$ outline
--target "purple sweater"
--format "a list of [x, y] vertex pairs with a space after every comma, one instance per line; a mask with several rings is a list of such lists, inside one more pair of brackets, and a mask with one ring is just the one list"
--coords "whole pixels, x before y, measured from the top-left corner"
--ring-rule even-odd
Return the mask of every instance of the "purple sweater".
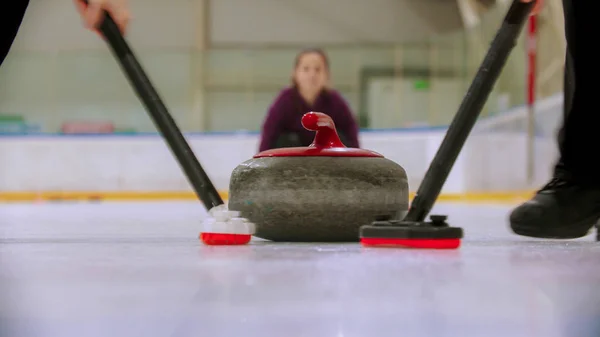
[[331, 90], [322, 93], [311, 106], [302, 98], [297, 89], [292, 87], [282, 90], [271, 106], [266, 117], [262, 127], [262, 136], [260, 144], [259, 151], [264, 151], [273, 148], [279, 136], [285, 133], [294, 133], [298, 136], [303, 146], [307, 146], [311, 144], [314, 138], [315, 133], [304, 128], [301, 123], [301, 119], [304, 114], [312, 111], [325, 113], [333, 119], [338, 133], [344, 137], [346, 147], [359, 148], [358, 133], [358, 127], [355, 119], [351, 112], [349, 107], [345, 101], [337, 91]]

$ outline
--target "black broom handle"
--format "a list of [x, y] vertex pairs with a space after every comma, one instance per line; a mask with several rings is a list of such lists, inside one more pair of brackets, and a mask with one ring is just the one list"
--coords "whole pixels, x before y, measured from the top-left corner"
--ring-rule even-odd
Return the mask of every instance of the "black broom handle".
[[445, 183], [450, 172], [485, 104], [510, 54], [517, 42], [518, 37], [535, 3], [524, 3], [520, 0], [513, 0], [504, 20], [470, 86], [446, 134], [421, 183], [405, 219], [407, 221], [423, 222], [431, 210]]
[[[143, 103], [155, 125], [167, 143], [197, 195], [207, 209], [224, 204], [218, 192], [191, 149], [147, 75], [135, 56], [112, 17], [107, 12], [100, 26], [99, 30], [105, 37], [114, 55], [139, 98]], [[81, 0], [87, 4], [88, 0]]]

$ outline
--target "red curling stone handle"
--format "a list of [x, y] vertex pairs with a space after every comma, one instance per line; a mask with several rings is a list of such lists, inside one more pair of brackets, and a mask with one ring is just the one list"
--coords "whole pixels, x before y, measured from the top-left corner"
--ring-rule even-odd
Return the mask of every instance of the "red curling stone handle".
[[358, 148], [348, 148], [340, 140], [332, 118], [324, 113], [316, 112], [310, 112], [303, 115], [301, 121], [304, 128], [311, 131], [315, 131], [315, 136], [313, 142], [307, 147], [300, 147], [280, 148], [263, 151], [255, 155], [254, 158], [275, 157], [295, 157], [299, 156], [312, 157], [318, 156], [329, 157], [383, 157], [381, 154], [371, 151]]
[[315, 138], [309, 147], [320, 148], [347, 148], [340, 140], [336, 130], [335, 125], [331, 117], [326, 114], [318, 112], [310, 112], [305, 114], [304, 114], [301, 121], [304, 128], [316, 132]]

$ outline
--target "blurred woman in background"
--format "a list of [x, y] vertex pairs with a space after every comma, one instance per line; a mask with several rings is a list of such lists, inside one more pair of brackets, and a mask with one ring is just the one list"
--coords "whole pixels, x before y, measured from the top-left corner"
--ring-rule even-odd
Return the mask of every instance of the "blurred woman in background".
[[291, 86], [281, 91], [270, 107], [262, 127], [262, 133], [259, 151], [276, 148], [306, 146], [310, 145], [314, 138], [314, 132], [304, 129], [301, 123], [301, 119], [304, 114], [312, 111], [325, 113], [333, 119], [342, 142], [348, 147], [359, 148], [357, 123], [348, 105], [338, 92], [328, 87], [330, 76], [328, 58], [324, 51], [317, 49], [308, 49], [300, 52], [296, 57]]

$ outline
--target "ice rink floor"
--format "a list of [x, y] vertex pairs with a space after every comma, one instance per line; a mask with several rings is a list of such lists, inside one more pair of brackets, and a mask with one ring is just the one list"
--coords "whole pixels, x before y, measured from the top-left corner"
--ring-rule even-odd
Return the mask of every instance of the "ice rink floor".
[[203, 336], [318, 337], [420, 337], [424, 336], [489, 337], [569, 337], [600, 337], [600, 243], [593, 242], [593, 236], [571, 241], [544, 241], [515, 236], [508, 230], [507, 219], [510, 205], [475, 205], [439, 204], [433, 213], [448, 213], [450, 224], [464, 227], [466, 236], [461, 249], [454, 251], [367, 249], [355, 244], [278, 244], [260, 241], [242, 247], [205, 247], [197, 239], [200, 220], [205, 214], [200, 203], [10, 204], [0, 205], [0, 336], [31, 337]]

